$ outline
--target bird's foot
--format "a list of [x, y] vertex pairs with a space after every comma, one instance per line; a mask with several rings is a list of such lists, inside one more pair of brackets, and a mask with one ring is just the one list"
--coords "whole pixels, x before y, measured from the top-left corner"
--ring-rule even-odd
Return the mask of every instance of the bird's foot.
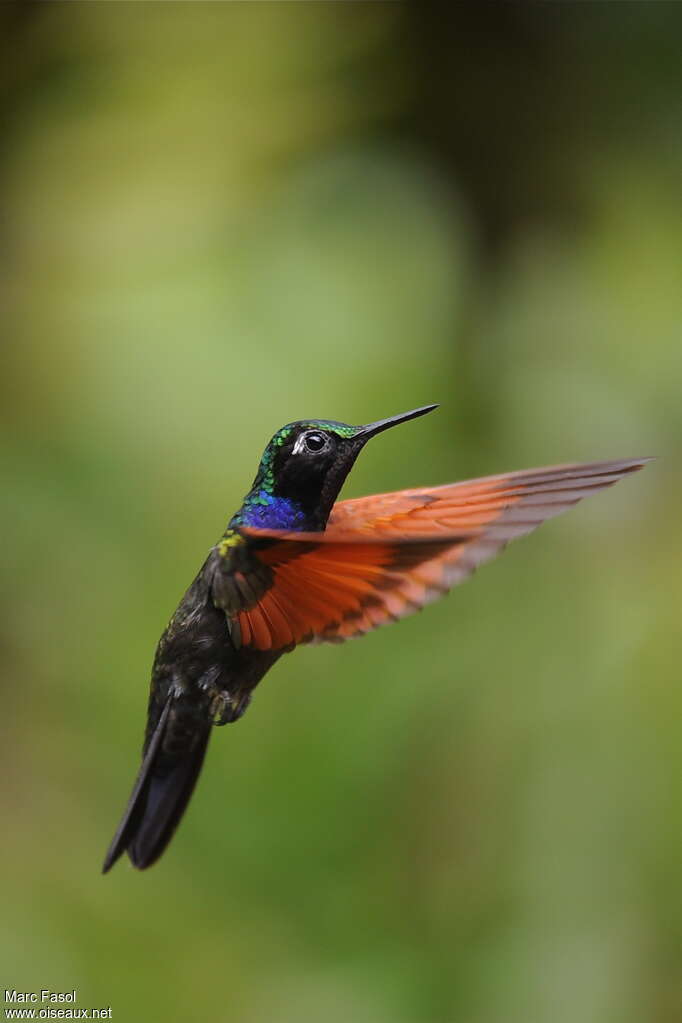
[[236, 721], [240, 718], [247, 708], [251, 698], [251, 692], [241, 692], [233, 693], [223, 690], [219, 690], [212, 695], [209, 706], [213, 724], [219, 726]]

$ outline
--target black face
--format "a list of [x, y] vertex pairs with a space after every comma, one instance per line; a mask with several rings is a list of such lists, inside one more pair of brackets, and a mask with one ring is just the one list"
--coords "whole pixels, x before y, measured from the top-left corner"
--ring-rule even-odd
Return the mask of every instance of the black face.
[[395, 425], [420, 416], [438, 406], [432, 405], [364, 426], [354, 426], [327, 420], [307, 420], [289, 424], [277, 432], [266, 449], [250, 494], [253, 504], [258, 507], [274, 505], [273, 520], [281, 513], [276, 506], [277, 498], [294, 504], [303, 513], [307, 529], [313, 530], [324, 529], [330, 512], [341, 488], [360, 451], [369, 438]]
[[[345, 479], [364, 443], [365, 438], [344, 437], [329, 427], [301, 424], [292, 430], [291, 434], [276, 452], [273, 464], [274, 494], [294, 501], [302, 507], [316, 528], [322, 528]], [[348, 434], [354, 429], [340, 425]]]

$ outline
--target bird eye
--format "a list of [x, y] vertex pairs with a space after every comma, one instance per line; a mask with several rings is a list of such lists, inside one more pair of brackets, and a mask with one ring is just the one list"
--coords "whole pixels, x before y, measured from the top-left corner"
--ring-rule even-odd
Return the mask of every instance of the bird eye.
[[323, 434], [316, 432], [312, 432], [307, 434], [306, 434], [304, 442], [307, 450], [313, 452], [317, 452], [323, 449], [326, 443], [326, 439]]

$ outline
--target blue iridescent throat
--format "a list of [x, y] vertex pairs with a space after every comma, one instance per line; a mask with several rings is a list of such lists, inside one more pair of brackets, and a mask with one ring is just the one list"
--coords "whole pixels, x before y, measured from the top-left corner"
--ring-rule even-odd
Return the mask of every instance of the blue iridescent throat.
[[305, 513], [302, 508], [293, 501], [287, 498], [273, 496], [263, 489], [249, 496], [240, 510], [233, 518], [230, 523], [231, 527], [242, 525], [256, 528], [292, 530], [305, 530], [307, 525]]

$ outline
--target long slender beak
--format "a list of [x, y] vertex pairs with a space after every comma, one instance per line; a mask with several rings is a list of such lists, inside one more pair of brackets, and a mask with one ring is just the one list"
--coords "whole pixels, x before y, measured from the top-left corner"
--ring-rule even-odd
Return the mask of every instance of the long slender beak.
[[414, 410], [359, 427], [355, 436], [365, 441], [381, 432], [399, 424], [416, 418], [426, 414], [439, 407], [437, 403], [414, 409]]

